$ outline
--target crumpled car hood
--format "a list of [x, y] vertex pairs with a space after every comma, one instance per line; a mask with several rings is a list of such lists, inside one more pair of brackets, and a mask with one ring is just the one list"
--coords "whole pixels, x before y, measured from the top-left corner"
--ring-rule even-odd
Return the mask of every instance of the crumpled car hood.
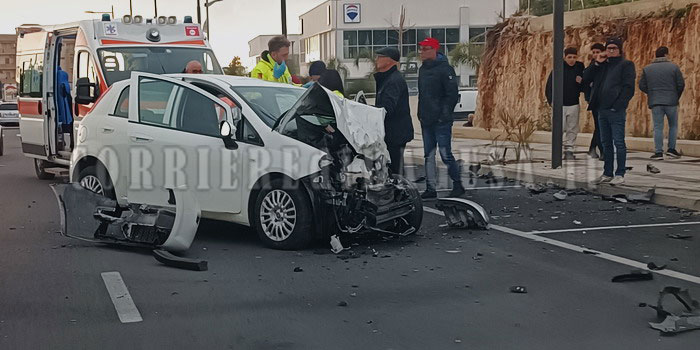
[[384, 109], [377, 108], [342, 98], [319, 84], [313, 84], [292, 109], [290, 115], [285, 115], [276, 130], [283, 129], [288, 122], [296, 115], [313, 114], [320, 114], [335, 117], [338, 129], [345, 137], [356, 152], [372, 160], [379, 159], [382, 155], [387, 161], [390, 157], [384, 140], [385, 136], [384, 121], [386, 113]]

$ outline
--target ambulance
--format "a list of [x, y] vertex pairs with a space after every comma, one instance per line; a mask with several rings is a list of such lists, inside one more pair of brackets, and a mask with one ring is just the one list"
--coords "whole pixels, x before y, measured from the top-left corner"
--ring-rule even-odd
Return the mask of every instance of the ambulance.
[[182, 73], [188, 64], [197, 61], [201, 67], [201, 74], [224, 74], [198, 24], [192, 23], [192, 17], [186, 16], [181, 22], [175, 16], [151, 18], [127, 15], [120, 19], [113, 19], [106, 13], [101, 19], [87, 20], [61, 25], [23, 25], [17, 28], [17, 53], [18, 101], [22, 150], [24, 155], [33, 158], [37, 177], [41, 179], [50, 179], [57, 175], [67, 174], [74, 141], [81, 120], [113, 83], [130, 78], [132, 71], [136, 71], [159, 74]]

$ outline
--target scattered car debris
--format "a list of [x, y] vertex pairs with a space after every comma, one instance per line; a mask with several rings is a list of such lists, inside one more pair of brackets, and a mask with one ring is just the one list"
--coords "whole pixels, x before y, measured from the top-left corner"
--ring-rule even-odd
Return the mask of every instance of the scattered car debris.
[[578, 225], [582, 225], [582, 222], [577, 220], [575, 220], [574, 219], [573, 224]]
[[153, 255], [155, 259], [165, 265], [177, 268], [195, 271], [208, 271], [208, 262], [204, 260], [199, 260], [180, 257], [176, 256], [169, 252], [164, 250], [158, 249], [153, 250]]
[[330, 237], [331, 250], [334, 254], [338, 254], [341, 252], [351, 248], [344, 248], [338, 236], [334, 235]]
[[442, 198], [437, 201], [436, 205], [437, 209], [443, 211], [447, 220], [448, 225], [452, 228], [470, 228], [487, 229], [489, 225], [489, 216], [483, 208], [475, 202], [460, 198]]
[[634, 202], [649, 203], [651, 202], [655, 194], [655, 188], [651, 188], [653, 189], [649, 189], [646, 193], [640, 194], [633, 194], [627, 195], [627, 199], [630, 201]]
[[639, 270], [635, 270], [630, 273], [616, 276], [612, 278], [612, 282], [618, 283], [627, 282], [642, 281], [646, 281], [653, 280], [653, 274], [648, 271]]
[[[700, 314], [697, 313], [700, 306], [700, 302], [693, 299], [687, 289], [682, 290], [678, 287], [666, 286], [659, 294], [656, 307], [645, 303], [640, 303], [641, 307], [647, 306], [655, 310], [657, 314], [657, 319], [662, 322], [649, 322], [650, 327], [658, 330], [665, 334], [671, 335], [692, 330], [700, 329]], [[682, 311], [675, 313], [664, 307], [664, 300], [667, 295], [672, 295], [682, 306]]]
[[666, 237], [673, 239], [682, 240], [688, 240], [693, 238], [693, 236], [692, 235], [676, 234], [666, 234]]
[[663, 265], [659, 266], [654, 263], [655, 262], [651, 262], [647, 264], [647, 267], [651, 270], [655, 271], [664, 270], [667, 266], [668, 265]]
[[451, 254], [457, 254], [462, 252], [459, 250], [447, 250], [444, 252]]
[[527, 294], [528, 292], [526, 287], [524, 286], [514, 286], [510, 287], [510, 293], [523, 294]]
[[646, 166], [647, 172], [654, 174], [658, 174], [662, 172], [658, 169], [658, 168], [651, 164], [647, 164], [647, 168]]
[[583, 250], [582, 252], [583, 254], [592, 255], [599, 255], [600, 253], [596, 251], [588, 250]]
[[337, 306], [342, 307], [347, 307], [348, 305], [349, 304], [345, 301], [341, 301], [337, 303]]
[[294, 272], [303, 272], [304, 270], [300, 267], [295, 267], [293, 271]]
[[422, 176], [418, 177], [415, 181], [414, 179], [414, 183], [422, 183], [426, 181], [426, 177], [425, 176]]
[[628, 166], [625, 168], [627, 172], [632, 171], [633, 169], [633, 167], [632, 166]]
[[553, 195], [556, 200], [563, 201], [568, 197], [568, 193], [564, 190], [561, 190]]

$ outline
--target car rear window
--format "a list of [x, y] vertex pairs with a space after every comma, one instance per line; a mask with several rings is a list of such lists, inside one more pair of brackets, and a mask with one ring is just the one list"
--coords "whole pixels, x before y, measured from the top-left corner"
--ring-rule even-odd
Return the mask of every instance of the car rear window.
[[18, 105], [15, 103], [10, 103], [8, 104], [0, 104], [0, 110], [16, 110], [18, 109]]

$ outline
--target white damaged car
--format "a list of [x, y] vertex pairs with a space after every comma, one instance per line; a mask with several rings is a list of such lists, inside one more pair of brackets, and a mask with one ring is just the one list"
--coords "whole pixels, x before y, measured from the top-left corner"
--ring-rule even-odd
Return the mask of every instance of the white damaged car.
[[[115, 200], [122, 208], [136, 203], [162, 207], [172, 207], [172, 188], [191, 193], [203, 217], [252, 226], [266, 245], [279, 249], [301, 249], [316, 239], [325, 239], [334, 234], [374, 230], [406, 235], [420, 230], [423, 215], [421, 199], [415, 185], [400, 176], [389, 175], [387, 165], [389, 161], [384, 138], [384, 110], [342, 99], [317, 84], [307, 89], [246, 78], [216, 75], [157, 75], [134, 72], [131, 79], [113, 84], [79, 125], [76, 146], [71, 159], [71, 180], [94, 192]], [[129, 242], [157, 245], [168, 238], [139, 237], [123, 237]]]

